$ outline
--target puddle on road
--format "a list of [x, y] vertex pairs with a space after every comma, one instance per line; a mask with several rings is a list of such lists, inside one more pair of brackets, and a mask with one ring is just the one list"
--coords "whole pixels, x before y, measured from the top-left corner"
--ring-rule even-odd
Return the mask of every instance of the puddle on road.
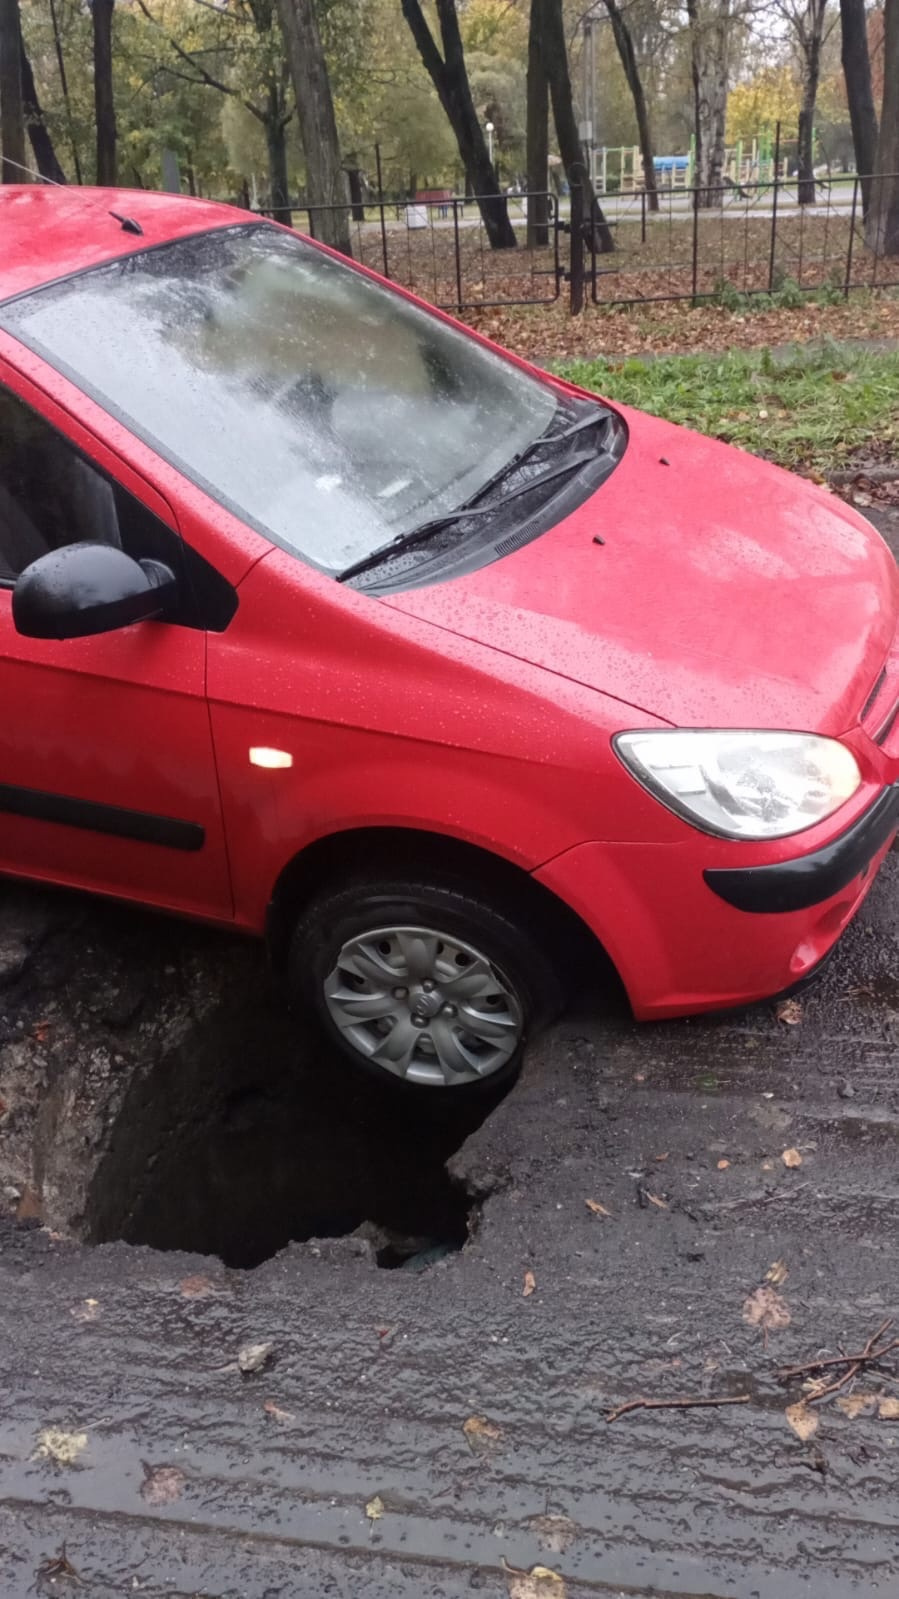
[[296, 1028], [284, 1014], [279, 997], [255, 992], [203, 1020], [180, 1048], [131, 1085], [88, 1196], [83, 1233], [88, 1242], [124, 1242], [217, 1255], [230, 1267], [255, 1267], [292, 1241], [345, 1236], [361, 1228], [374, 1244], [380, 1266], [421, 1269], [464, 1244], [475, 1219], [476, 1203], [446, 1172], [445, 1162], [485, 1117], [492, 1105], [426, 1104], [422, 1110], [361, 1079], [318, 1050], [301, 1055]]

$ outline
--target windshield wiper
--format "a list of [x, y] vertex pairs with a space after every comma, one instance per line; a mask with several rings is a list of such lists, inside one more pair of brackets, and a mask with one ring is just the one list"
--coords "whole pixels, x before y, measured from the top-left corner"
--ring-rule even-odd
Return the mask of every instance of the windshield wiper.
[[392, 554], [412, 548], [425, 541], [437, 532], [460, 521], [492, 514], [512, 501], [583, 466], [594, 459], [594, 453], [581, 452], [556, 466], [536, 474], [510, 491], [499, 501], [483, 507], [477, 505], [481, 498], [540, 448], [564, 442], [606, 419], [609, 413], [598, 407], [598, 414], [584, 418], [556, 435], [542, 435], [523, 448], [483, 485], [471, 499], [453, 510], [431, 519], [408, 531], [398, 535], [337, 574], [337, 580], [343, 582], [376, 566]]

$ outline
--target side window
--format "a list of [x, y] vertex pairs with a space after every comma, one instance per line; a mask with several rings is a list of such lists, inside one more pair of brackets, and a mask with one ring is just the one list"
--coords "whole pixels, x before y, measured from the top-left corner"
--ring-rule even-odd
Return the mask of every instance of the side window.
[[236, 597], [228, 584], [199, 557], [184, 548], [181, 538], [121, 486], [107, 477], [34, 410], [0, 384], [0, 587], [11, 587], [24, 568], [47, 553], [68, 544], [85, 541], [113, 545], [136, 560], [148, 558], [167, 563], [179, 576], [181, 596], [178, 614], [171, 619], [186, 626], [222, 629], [236, 609]]

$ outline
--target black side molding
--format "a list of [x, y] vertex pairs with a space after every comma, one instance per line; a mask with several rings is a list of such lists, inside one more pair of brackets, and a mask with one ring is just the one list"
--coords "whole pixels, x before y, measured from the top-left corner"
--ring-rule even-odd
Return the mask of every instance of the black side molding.
[[899, 783], [883, 791], [875, 802], [849, 829], [830, 844], [804, 857], [775, 864], [752, 868], [705, 869], [704, 881], [718, 896], [737, 909], [755, 913], [790, 912], [807, 908], [823, 902], [840, 892], [862, 872], [899, 827]]
[[205, 829], [199, 824], [44, 791], [0, 783], [0, 811], [36, 820], [45, 821], [189, 852], [199, 851], [205, 843]]

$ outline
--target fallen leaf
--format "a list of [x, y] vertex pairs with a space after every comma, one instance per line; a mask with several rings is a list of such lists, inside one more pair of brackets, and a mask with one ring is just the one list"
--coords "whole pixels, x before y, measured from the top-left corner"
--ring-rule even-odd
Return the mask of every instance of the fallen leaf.
[[536, 1279], [532, 1270], [527, 1270], [524, 1276], [523, 1297], [529, 1297], [535, 1292], [536, 1286]]
[[869, 1393], [856, 1393], [850, 1395], [840, 1396], [835, 1400], [836, 1408], [852, 1420], [860, 1414], [870, 1413], [877, 1403], [877, 1396]]
[[238, 1354], [237, 1361], [240, 1371], [245, 1374], [253, 1373], [264, 1368], [270, 1361], [274, 1353], [274, 1343], [268, 1343], [249, 1344], [242, 1347]]
[[570, 1518], [560, 1515], [547, 1514], [533, 1517], [528, 1523], [530, 1530], [536, 1534], [540, 1544], [556, 1553], [563, 1553], [577, 1537], [581, 1529]]
[[761, 1170], [765, 1171], [769, 1171], [773, 1170], [773, 1162], [769, 1161], [766, 1161], [761, 1164]]
[[804, 1401], [800, 1401], [786, 1408], [785, 1415], [789, 1425], [796, 1434], [803, 1442], [813, 1436], [818, 1429], [819, 1421], [817, 1414], [809, 1409]]
[[717, 1162], [717, 1170], [724, 1170], [728, 1169], [731, 1163], [728, 1159], [722, 1159]]
[[644, 1073], [635, 1073], [633, 1079], [636, 1082], [641, 1083], [645, 1081], [646, 1077]]
[[767, 1332], [781, 1329], [790, 1324], [791, 1314], [784, 1300], [772, 1286], [761, 1285], [744, 1302], [742, 1311], [743, 1319], [747, 1324], [761, 1328], [767, 1337]]
[[899, 1420], [899, 1399], [892, 1397], [885, 1397], [880, 1399], [877, 1412], [879, 1419], [888, 1420]]
[[73, 1319], [80, 1322], [91, 1322], [98, 1319], [100, 1310], [99, 1301], [92, 1298], [87, 1298], [78, 1305], [71, 1308], [70, 1313]]
[[294, 1414], [286, 1410], [281, 1408], [271, 1400], [266, 1400], [263, 1404], [263, 1409], [265, 1413], [273, 1419], [281, 1423], [287, 1423], [295, 1419]]
[[655, 1161], [660, 1163], [666, 1161], [669, 1157], [669, 1152], [666, 1152], [659, 1154], [654, 1157]]
[[611, 1214], [600, 1202], [589, 1198], [585, 1200], [586, 1207], [592, 1214], [601, 1216], [607, 1218], [611, 1218]]
[[502, 1437], [501, 1429], [483, 1416], [471, 1416], [465, 1422], [462, 1429], [470, 1446], [475, 1453], [486, 1451]]
[[509, 1599], [565, 1599], [565, 1581], [559, 1573], [543, 1565], [536, 1565], [529, 1570], [520, 1570], [511, 1566], [503, 1559], [503, 1568], [507, 1576]]
[[648, 1202], [658, 1208], [663, 1209], [669, 1208], [668, 1202], [647, 1190], [645, 1195]]
[[37, 1455], [48, 1459], [61, 1466], [70, 1466], [74, 1464], [87, 1446], [88, 1440], [87, 1434], [83, 1432], [76, 1433], [54, 1428], [42, 1430], [38, 1437]]
[[790, 1169], [794, 1169], [799, 1168], [802, 1164], [802, 1157], [799, 1151], [795, 1147], [791, 1147], [783, 1152], [781, 1158], [784, 1165]]
[[775, 1286], [782, 1284], [788, 1275], [788, 1268], [783, 1260], [776, 1260], [769, 1268], [765, 1275], [765, 1281]]
[[32, 1032], [32, 1036], [37, 1042], [42, 1044], [46, 1041], [50, 1028], [50, 1023], [47, 1021], [40, 1021], [35, 1023]]
[[139, 1490], [142, 1498], [147, 1502], [155, 1505], [173, 1502], [180, 1497], [186, 1478], [184, 1471], [175, 1466], [152, 1467], [142, 1462], [145, 1475]]
[[207, 1276], [198, 1274], [187, 1277], [180, 1282], [180, 1291], [184, 1297], [202, 1297], [216, 1291], [216, 1285], [212, 1279]]
[[800, 1000], [794, 997], [784, 999], [776, 1006], [775, 1015], [778, 1020], [788, 1026], [794, 1026], [800, 1024], [802, 1020], [802, 1005]]
[[373, 1523], [382, 1517], [384, 1513], [384, 1505], [381, 1496], [377, 1495], [365, 1504], [365, 1516]]

